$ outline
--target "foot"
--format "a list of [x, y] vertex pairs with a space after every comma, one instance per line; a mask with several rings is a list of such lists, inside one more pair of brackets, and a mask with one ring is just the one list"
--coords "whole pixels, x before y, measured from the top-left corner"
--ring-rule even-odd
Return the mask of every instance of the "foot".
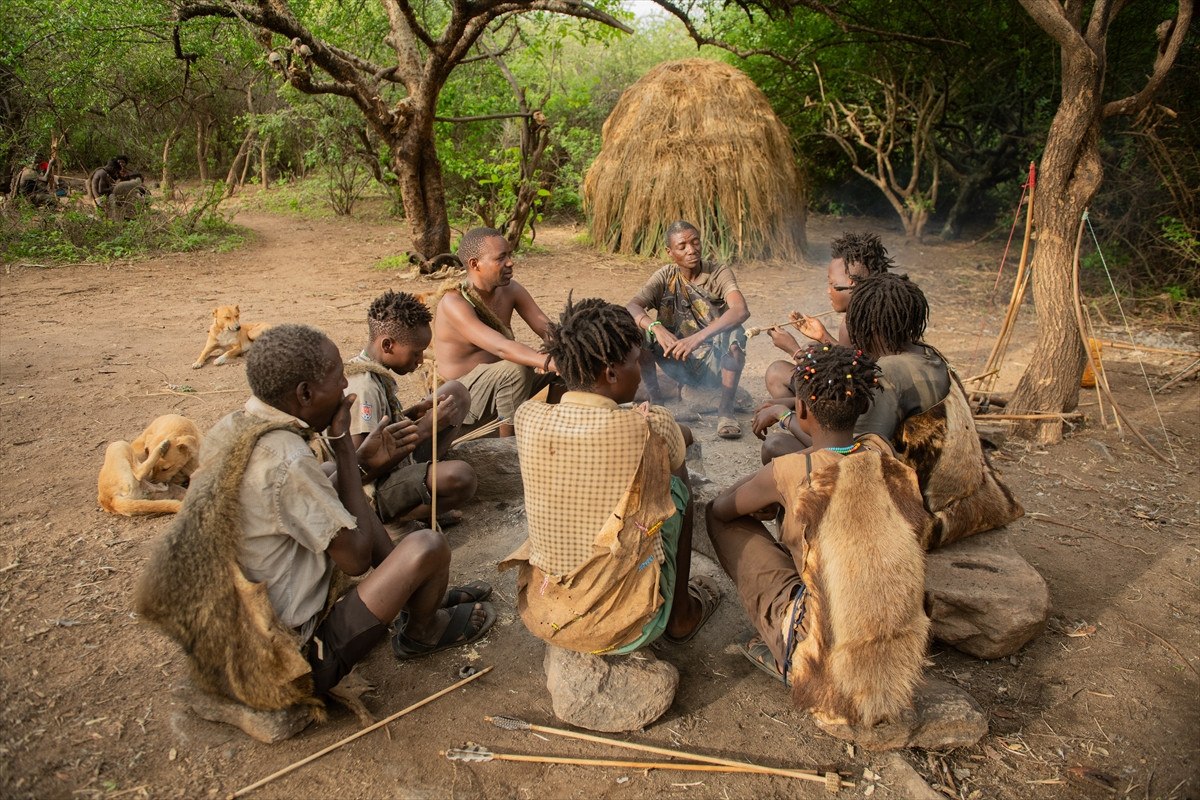
[[738, 645], [738, 650], [759, 669], [776, 680], [784, 683], [784, 676], [776, 664], [774, 656], [770, 649], [760, 637], [756, 636], [742, 644]]
[[392, 649], [397, 658], [403, 660], [429, 655], [447, 649], [473, 643], [483, 637], [495, 622], [496, 614], [494, 607], [488, 602], [468, 603], [459, 604], [449, 609], [440, 609], [423, 624], [418, 624], [410, 617], [408, 623], [395, 632], [392, 638]]
[[463, 603], [478, 603], [487, 599], [492, 594], [492, 586], [482, 581], [473, 581], [467, 584], [451, 587], [447, 591], [441, 604], [441, 608], [448, 609]]
[[[672, 644], [683, 644], [691, 640], [705, 624], [720, 604], [722, 596], [716, 584], [707, 576], [695, 576], [690, 580], [687, 588], [692, 612], [678, 615], [672, 614], [673, 619], [668, 621], [667, 628], [663, 635], [663, 639]], [[683, 623], [677, 627], [672, 624], [676, 619]], [[695, 622], [688, 622], [694, 618]]]
[[727, 439], [739, 439], [742, 435], [742, 428], [736, 419], [731, 416], [722, 416], [718, 418], [717, 434], [720, 438]]

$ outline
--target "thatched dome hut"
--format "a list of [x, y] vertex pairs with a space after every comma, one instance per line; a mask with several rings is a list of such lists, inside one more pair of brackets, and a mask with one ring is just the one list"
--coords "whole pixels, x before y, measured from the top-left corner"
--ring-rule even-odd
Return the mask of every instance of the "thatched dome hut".
[[766, 97], [745, 73], [723, 63], [698, 58], [659, 64], [624, 92], [602, 129], [602, 148], [583, 180], [583, 193], [593, 241], [609, 251], [654, 256], [663, 253], [665, 227], [678, 218], [697, 224], [706, 245], [724, 256], [796, 258], [805, 246], [805, 198], [787, 130], [774, 114]]

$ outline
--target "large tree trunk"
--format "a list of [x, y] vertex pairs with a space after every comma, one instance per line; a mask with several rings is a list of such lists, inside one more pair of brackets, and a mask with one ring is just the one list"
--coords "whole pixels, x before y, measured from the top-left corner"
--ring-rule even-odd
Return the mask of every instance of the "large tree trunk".
[[426, 123], [418, 124], [416, 120], [404, 131], [401, 139], [392, 145], [392, 164], [399, 181], [405, 216], [410, 228], [413, 249], [426, 258], [448, 252], [450, 247], [450, 230], [440, 163], [435, 147], [431, 115]]
[[[1038, 203], [1033, 214], [1038, 240], [1031, 264], [1034, 299], [1040, 333], [1032, 356], [1008, 407], [1014, 412], [1061, 412], [1075, 409], [1085, 357], [1074, 313], [1072, 276], [1074, 245], [1081, 215], [1091, 201], [1102, 181], [1102, 164], [1099, 153], [1103, 71], [1103, 57], [1084, 47], [1071, 52], [1063, 51], [1063, 98], [1048, 134], [1047, 143], [1038, 172]], [[1032, 423], [1024, 430], [1041, 443], [1053, 443], [1062, 439], [1062, 421]]]

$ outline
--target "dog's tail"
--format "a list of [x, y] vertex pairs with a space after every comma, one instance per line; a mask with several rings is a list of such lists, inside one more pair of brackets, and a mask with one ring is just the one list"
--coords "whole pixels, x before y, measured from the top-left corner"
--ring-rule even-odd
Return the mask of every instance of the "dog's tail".
[[121, 497], [113, 497], [107, 507], [109, 511], [127, 516], [131, 516], [178, 513], [183, 501], [171, 499], [152, 500], [136, 499]]

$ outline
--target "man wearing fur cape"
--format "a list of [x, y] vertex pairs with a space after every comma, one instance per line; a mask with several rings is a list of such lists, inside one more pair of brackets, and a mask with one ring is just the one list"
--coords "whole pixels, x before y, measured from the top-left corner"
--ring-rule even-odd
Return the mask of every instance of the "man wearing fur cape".
[[[394, 546], [363, 493], [359, 464], [372, 470], [407, 456], [416, 438], [411, 423], [380, 427], [356, 450], [348, 430], [354, 395], [342, 396], [346, 383], [338, 347], [322, 333], [307, 326], [286, 324], [262, 334], [247, 358], [246, 372], [253, 394], [243, 409], [224, 417], [207, 435], [199, 469], [182, 508], [150, 560], [137, 589], [137, 611], [185, 647], [198, 685], [257, 709], [276, 710], [300, 703], [317, 704], [386, 633], [388, 624], [406, 609], [408, 618], [396, 635], [404, 658], [480, 639], [496, 618], [490, 604], [479, 602], [490, 590], [487, 586], [446, 593], [450, 550], [440, 532], [415, 531]], [[309, 440], [324, 431], [333, 456], [329, 475], [310, 449]], [[355, 587], [341, 595], [337, 577], [368, 574]]]

